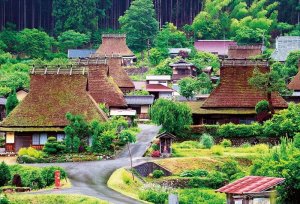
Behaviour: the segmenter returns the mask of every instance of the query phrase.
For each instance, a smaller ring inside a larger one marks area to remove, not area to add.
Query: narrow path
[[[104,161],[82,162],[71,163],[49,164],[34,164],[34,166],[44,166],[55,165],[60,166],[65,168],[68,174],[68,176],[72,184],[72,187],[68,189],[56,190],[48,190],[36,192],[36,193],[41,194],[47,194],[51,193],[58,194],[82,194],[99,198],[110,202],[116,204],[136,204],[141,202],[125,196],[107,187],[107,182],[111,174],[117,169],[126,166],[130,166],[130,160],[127,148],[125,148],[119,155],[117,159],[113,160]],[[141,158],[149,146],[154,137],[158,134],[159,127],[152,125],[139,125],[142,131],[138,134],[136,143],[131,145],[130,148],[132,152],[134,165],[135,165],[147,160],[147,158]]]

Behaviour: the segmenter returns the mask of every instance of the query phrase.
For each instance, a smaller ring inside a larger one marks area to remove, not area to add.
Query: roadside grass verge
[[[77,203],[86,204],[108,204],[108,202],[100,200],[99,199],[87,196],[79,195],[75,194],[69,195],[63,194],[57,195],[59,194],[38,195],[22,194],[18,194],[14,193],[16,194],[9,194],[7,195],[9,200],[10,200],[10,204],[21,204],[19,203],[26,204],[79,204]]]
[[[107,183],[107,186],[112,189],[122,194],[127,196],[138,200],[145,203],[147,202],[140,200],[138,195],[142,186],[143,186],[143,184],[135,175],[135,180],[133,180],[131,172],[128,171],[124,168],[119,168],[121,169],[117,169],[110,177]]]

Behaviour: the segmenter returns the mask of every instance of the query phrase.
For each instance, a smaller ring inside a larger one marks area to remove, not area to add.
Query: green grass
[[[79,203],[84,204],[108,204],[108,202],[97,199],[92,197],[80,195],[54,195],[56,194],[50,195],[39,195],[19,194],[7,194],[9,201],[10,199],[10,204],[21,204],[19,203],[26,204],[77,204]]]
[[[178,190],[179,195],[180,199],[180,203],[185,204],[195,203],[200,204],[222,204],[226,203],[226,198],[225,194],[217,193],[214,190],[210,189],[206,189],[198,188],[196,189],[182,189]]]
[[[121,168],[119,169],[118,169],[112,174],[107,183],[107,186],[112,189],[122,194],[135,199],[139,200],[139,198],[138,194],[143,184],[139,179],[135,177],[135,179],[133,180],[131,172],[127,171],[125,168]]]

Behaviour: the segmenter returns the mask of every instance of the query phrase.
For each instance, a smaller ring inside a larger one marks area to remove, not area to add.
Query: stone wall
[[[153,162],[148,162],[141,164],[134,167],[133,167],[141,176],[146,177],[150,174],[155,170],[162,170],[164,172],[165,176],[171,176],[172,174],[172,172],[157,164]]]

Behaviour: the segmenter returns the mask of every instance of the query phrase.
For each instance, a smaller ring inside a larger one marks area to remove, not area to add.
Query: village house
[[[261,203],[270,204],[276,204],[276,187],[284,182],[286,180],[283,178],[270,177],[256,176],[247,176],[237,180],[227,185],[216,190],[215,192],[226,193],[226,200],[227,198],[226,204],[263,204]]]
[[[126,101],[129,109],[135,110],[138,118],[141,119],[149,119],[149,113],[151,105],[153,105],[154,101],[154,96],[152,95],[140,96],[132,95],[128,95],[124,97]]]
[[[298,72],[296,76],[295,75],[289,84],[288,85],[288,89],[293,92],[292,93],[291,95],[287,96],[284,97],[286,101],[291,102],[300,103],[300,59],[298,62]]]
[[[300,50],[300,36],[278,36],[276,40],[276,48],[274,52],[272,53],[271,58],[275,60],[275,61],[284,62],[285,62],[290,52]]]
[[[223,58],[227,56],[228,54],[228,50],[229,46],[234,46],[238,44],[234,41],[230,40],[197,40],[196,42],[195,40],[194,47],[195,47],[197,51],[206,52],[208,52],[216,55],[221,58]]]
[[[237,124],[249,124],[254,121],[256,121],[256,116],[255,107],[258,102],[262,100],[267,100],[267,96],[255,88],[249,85],[248,80],[253,75],[253,71],[255,68],[259,68],[259,70],[264,72],[269,71],[269,65],[268,61],[260,60],[240,60],[228,59],[222,61],[220,71],[221,79],[219,84],[205,101],[195,101],[187,102],[192,110],[194,125],[205,124],[222,124],[231,122]],[[277,111],[288,107],[287,102],[277,93],[272,93],[272,102],[276,112]]]
[[[232,45],[228,47],[228,59],[249,59],[249,58],[257,56],[262,54],[262,45],[258,45],[260,44],[256,45]]]
[[[98,49],[96,50],[95,55],[103,56],[108,55],[108,56],[115,55],[120,55],[122,58],[122,66],[129,66],[133,64],[133,62],[136,62],[136,57],[133,52],[129,49],[126,43],[126,35],[124,34],[103,34],[102,37],[102,43]]]
[[[171,67],[173,71],[172,78],[173,83],[176,83],[181,79],[185,77],[196,77],[197,75],[197,70],[195,66],[191,63],[189,63],[182,59],[180,59],[180,60],[174,63],[170,64],[170,68]]]
[[[5,107],[7,99],[4,97],[0,96],[0,121],[1,121],[5,118],[6,114],[6,110]]]
[[[30,92],[24,99],[10,114],[0,125],[0,131],[6,133],[6,143],[5,147],[7,152],[16,152],[22,147],[27,147],[31,146],[37,149],[42,149],[49,136],[55,136],[59,142],[64,139],[64,127],[68,125],[68,122],[65,115],[69,112],[73,114],[79,114],[84,116],[89,121],[96,119],[100,121],[106,121],[107,118],[105,114],[99,107],[88,91],[88,87],[91,88],[91,83],[88,83],[88,69],[78,67],[76,68],[72,67],[68,69],[52,69],[36,68],[31,71]],[[92,72],[92,75],[96,72]]]
[[[171,81],[171,76],[167,75],[158,75],[156,76],[146,76],[146,89],[144,89],[150,93],[150,95],[154,95],[154,99],[162,98],[166,98],[171,99],[173,95],[174,90],[170,88],[169,89],[169,84]]]

